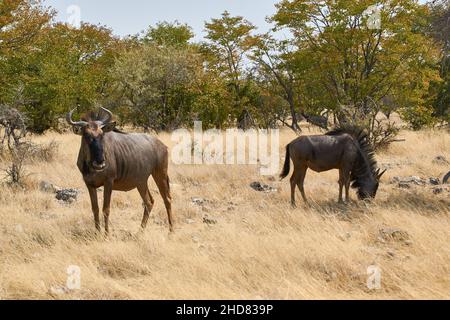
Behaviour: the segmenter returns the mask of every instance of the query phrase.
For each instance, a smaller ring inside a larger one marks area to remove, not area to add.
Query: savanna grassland
[[[308,172],[306,190],[313,206],[307,207],[299,200],[299,208],[291,210],[289,182],[259,175],[256,166],[170,166],[174,212],[177,222],[175,234],[169,236],[165,209],[154,182],[150,185],[156,203],[148,229],[142,234],[138,234],[144,208],[137,191],[113,194],[111,222],[112,234],[108,239],[95,234],[89,197],[75,163],[81,139],[73,134],[60,135],[52,132],[32,140],[37,143],[48,143],[54,139],[59,146],[54,161],[29,163],[26,168],[29,174],[24,189],[12,188],[5,182],[0,185],[0,299],[409,299],[450,299],[450,202],[448,190],[436,195],[430,186],[414,186],[403,190],[390,181],[396,176],[441,177],[450,170],[449,166],[432,162],[438,154],[450,160],[450,135],[443,131],[402,131],[400,137],[406,139],[377,154],[380,166],[390,168],[383,178],[377,199],[371,203],[337,204],[338,188],[338,172],[319,174]],[[60,187],[81,189],[77,202],[67,204],[57,201],[54,194],[39,190],[40,181],[48,181]],[[81,290],[65,290],[67,269],[71,264],[81,267]],[[377,265],[382,272],[381,290],[369,290],[367,286],[367,267]],[[269,184],[279,191],[270,193],[256,192],[248,186],[255,181]],[[402,237],[385,238],[380,230],[397,229]],[[296,136],[288,130],[281,133],[282,147]],[[167,145],[173,146],[169,134],[160,136]],[[204,203],[193,203],[192,198],[202,198]],[[0,165],[4,169],[8,163],[3,159]]]

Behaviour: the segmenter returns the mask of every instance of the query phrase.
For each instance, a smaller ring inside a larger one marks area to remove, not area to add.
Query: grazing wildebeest
[[[171,199],[168,172],[168,148],[157,138],[142,134],[126,134],[116,129],[116,124],[113,120],[113,113],[102,107],[98,113],[91,112],[82,117],[81,121],[76,122],[72,120],[74,110],[67,115],[67,121],[82,138],[77,165],[82,174],[90,195],[96,230],[101,231],[97,191],[98,187],[104,187],[104,199],[103,210],[106,233],[109,233],[109,223],[111,196],[113,190],[124,191],[138,190],[143,200],[145,208],[142,223],[142,229],[146,228],[151,211],[154,205],[154,200],[148,188],[148,178],[153,176],[165,204],[168,216],[170,231],[173,231],[173,220],[171,206]]]
[[[325,135],[311,136],[303,136],[296,139],[287,146],[286,158],[283,171],[280,176],[283,180],[290,173],[290,161],[292,160],[294,164],[294,171],[291,181],[291,202],[293,207],[296,207],[295,192],[297,185],[305,202],[307,203],[304,187],[304,183],[306,175],[308,169],[318,172],[323,172],[335,169],[338,169],[340,173],[339,184],[339,202],[343,203],[343,188],[346,187],[346,202],[350,199],[349,191],[350,185],[357,189],[357,193],[360,200],[368,198],[375,198],[379,185],[379,181],[386,170],[380,173],[380,169],[377,169],[377,164],[374,158],[374,152],[369,143],[367,134],[361,129],[357,127],[348,125],[334,130]]]

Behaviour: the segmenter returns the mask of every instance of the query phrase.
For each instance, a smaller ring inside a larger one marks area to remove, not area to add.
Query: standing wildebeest
[[[361,129],[354,126],[344,126],[328,133],[326,135],[314,136],[303,136],[296,139],[287,146],[287,150],[285,163],[281,178],[284,179],[290,173],[290,162],[292,158],[294,165],[294,171],[291,181],[291,202],[293,207],[296,207],[295,194],[296,185],[298,186],[305,202],[307,201],[304,189],[304,182],[308,168],[318,172],[322,172],[335,169],[339,169],[340,174],[339,185],[339,202],[343,203],[343,188],[346,187],[346,200],[349,201],[349,190],[351,183],[353,188],[356,188],[359,199],[363,200],[367,198],[375,198],[379,186],[379,182],[385,171],[380,173],[380,169],[377,169],[377,164],[374,158],[374,152],[369,143],[367,134]]]
[[[84,116],[81,121],[75,122],[71,119],[75,109],[67,115],[67,122],[73,126],[76,133],[82,136],[81,146],[77,164],[89,191],[95,222],[96,230],[101,231],[100,224],[97,188],[104,186],[104,201],[103,210],[106,233],[109,233],[109,223],[111,196],[113,190],[128,192],[137,188],[145,205],[144,215],[141,226],[145,229],[152,209],[154,205],[154,200],[151,195],[148,186],[148,179],[152,175],[164,201],[168,216],[170,231],[173,232],[173,223],[169,180],[168,173],[168,148],[156,138],[141,134],[126,134],[116,129],[116,123],[112,121],[113,115],[109,110],[102,108],[99,113],[91,112]]]

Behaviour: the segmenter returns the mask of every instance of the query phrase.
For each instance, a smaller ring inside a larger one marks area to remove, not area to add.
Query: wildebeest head
[[[85,154],[88,164],[96,171],[103,171],[107,165],[107,160],[105,156],[104,134],[114,130],[117,124],[113,120],[113,114],[108,110],[101,107],[98,113],[91,112],[81,118],[81,121],[73,121],[72,117],[75,110],[72,110],[67,116],[67,121],[73,128],[74,132],[82,137],[82,147],[86,150]]]
[[[377,191],[378,191],[381,178],[385,173],[387,169],[380,173],[381,169],[378,169],[373,175],[373,179],[369,179],[367,182],[359,183],[357,193],[360,200],[370,199],[374,199],[376,197]]]

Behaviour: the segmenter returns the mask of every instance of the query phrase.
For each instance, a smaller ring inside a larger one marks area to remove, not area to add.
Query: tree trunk
[[[291,116],[292,120],[291,129],[297,133],[301,133],[302,131],[298,123],[298,118],[295,106],[295,103],[292,94],[288,94],[288,101],[290,108]]]

